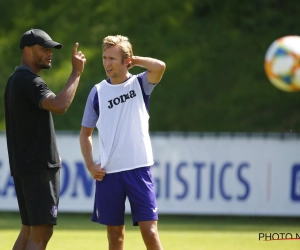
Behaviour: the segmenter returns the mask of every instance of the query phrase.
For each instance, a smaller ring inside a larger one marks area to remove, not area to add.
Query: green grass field
[[[159,231],[161,240],[165,250],[196,250],[200,249],[209,250],[219,249],[224,250],[233,250],[237,249],[242,250],[289,250],[300,249],[300,240],[263,241],[259,241],[259,233],[292,233],[294,237],[297,232],[300,236],[300,218],[251,217],[225,216],[205,216],[161,215],[159,222]],[[47,250],[72,250],[107,249],[107,243],[105,226],[90,222],[90,214],[78,214],[60,213],[59,216],[58,224],[55,228],[54,234],[48,245]],[[0,212],[0,250],[7,250],[11,249],[19,231],[20,225],[19,217],[17,213]],[[138,227],[133,227],[131,223],[131,217],[127,214],[126,219],[125,249],[132,250],[138,250],[145,249]]]

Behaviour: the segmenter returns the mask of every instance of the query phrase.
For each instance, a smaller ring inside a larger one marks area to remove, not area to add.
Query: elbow
[[[68,108],[66,107],[60,107],[52,111],[54,113],[58,115],[62,115],[66,113]]]
[[[148,81],[152,84],[154,85],[160,82],[165,70],[166,66],[166,64],[162,61],[158,61],[157,65],[156,63],[156,68],[152,70],[154,71],[148,71],[151,73],[151,77],[149,73],[148,77]]]
[[[62,115],[66,113],[66,111],[61,111],[59,112],[55,112],[55,114],[60,115]]]
[[[164,72],[166,68],[166,64],[162,61],[161,60],[159,66],[161,71]]]
[[[50,95],[43,99],[41,107],[42,108],[51,112],[58,115],[62,115],[66,113],[69,106],[70,106],[71,102],[71,101],[60,100],[63,98],[57,99],[57,96],[51,95]]]
[[[164,62],[160,61],[159,66],[158,64],[157,72],[159,72],[160,78],[161,78],[164,73],[166,68],[166,64]]]

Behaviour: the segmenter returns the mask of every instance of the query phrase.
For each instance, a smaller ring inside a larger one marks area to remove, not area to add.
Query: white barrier
[[[234,136],[223,134],[219,136],[206,134],[202,136],[197,135],[168,134],[170,135],[151,134],[155,162],[152,171],[155,182],[159,210],[161,214],[205,214],[242,215],[300,216],[300,153],[300,140],[296,135],[282,138],[277,134],[270,136],[259,135],[250,137],[245,135],[238,135]],[[85,167],[80,150],[78,134],[66,133],[58,133],[57,140],[59,149],[63,162],[63,168],[61,172],[61,194],[59,210],[73,212],[91,212],[93,207],[94,189],[94,182]],[[13,211],[18,210],[12,179],[10,175],[6,146],[5,134],[0,134],[0,210],[7,211]],[[94,156],[97,161],[97,137],[95,136]],[[131,211],[127,203],[126,212]]]

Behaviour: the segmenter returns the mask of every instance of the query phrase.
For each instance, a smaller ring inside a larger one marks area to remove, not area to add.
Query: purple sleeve
[[[157,84],[152,84],[148,81],[147,76],[147,72],[149,71],[145,71],[145,72],[138,74],[137,77],[138,80],[142,90],[144,102],[147,110],[149,111],[150,97],[153,90],[156,85]]]
[[[99,114],[99,107],[97,89],[95,85],[90,92],[88,97],[87,100],[83,116],[81,125],[85,127],[92,128],[96,127],[96,124],[98,120]]]

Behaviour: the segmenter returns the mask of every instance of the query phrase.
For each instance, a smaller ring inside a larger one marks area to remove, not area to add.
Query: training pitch
[[[199,216],[177,215],[160,215],[159,226],[159,232],[162,243],[165,250],[212,250],[216,249],[229,250],[285,250],[300,249],[300,231],[300,218],[264,217],[216,216]],[[54,233],[48,245],[47,250],[83,250],[108,249],[105,226],[94,223],[90,221],[90,214],[81,214],[59,213],[58,224],[55,228]],[[20,226],[20,221],[18,213],[6,212],[0,212],[0,250],[7,250],[11,249],[18,234]],[[133,227],[131,223],[131,218],[128,214],[126,218],[125,249],[132,250],[138,250],[145,249],[138,227]]]

